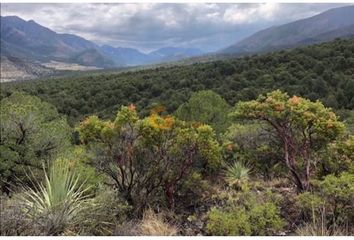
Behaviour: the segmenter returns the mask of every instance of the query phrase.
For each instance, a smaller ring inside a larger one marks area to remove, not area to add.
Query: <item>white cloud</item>
[[[264,3],[251,8],[241,8],[237,5],[231,7],[226,10],[223,16],[224,21],[233,23],[234,24],[255,23],[253,22],[266,21],[273,20],[275,15],[277,14],[280,9],[280,8],[278,3]]]
[[[33,19],[38,23],[60,33],[70,33],[78,35],[101,44],[110,44],[115,46],[132,47],[143,49],[153,49],[170,45],[198,47],[208,50],[214,50],[231,44],[257,30],[277,24],[284,23],[309,16],[339,5],[323,4],[281,4],[275,3],[253,4],[204,4],[200,3],[184,4],[163,4],[153,3],[123,4],[87,4],[80,3],[76,4],[1,4],[1,15],[16,15],[27,20]]]

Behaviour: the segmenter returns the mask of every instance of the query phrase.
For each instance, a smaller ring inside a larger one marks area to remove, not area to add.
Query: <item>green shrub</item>
[[[304,193],[298,196],[299,206],[308,218],[312,220],[322,215],[326,218],[329,225],[352,225],[354,218],[354,204],[353,200],[354,194],[354,174],[347,172],[343,172],[340,176],[330,175],[326,176],[323,180],[314,182],[314,190],[311,194],[310,192]]]
[[[226,162],[231,163],[236,161],[239,162],[246,162],[252,165],[252,172],[263,177],[265,179],[269,180],[275,177],[284,175],[284,171],[281,167],[279,160],[280,156],[279,146],[269,141],[269,138],[265,137],[266,131],[264,125],[257,123],[251,123],[243,124],[233,123],[228,129],[223,136],[224,137],[223,152],[223,156]]]
[[[17,92],[10,96],[1,100],[0,119],[0,191],[8,193],[18,186],[24,185],[33,186],[27,175],[30,170],[32,174],[32,180],[38,181],[43,180],[42,165],[45,162],[52,162],[61,154],[67,151],[70,146],[70,139],[71,129],[67,123],[66,118],[61,116],[57,111],[53,105],[42,101],[39,98]]]
[[[204,196],[208,195],[210,188],[208,181],[204,180],[202,174],[196,171],[190,173],[184,182],[182,183],[181,188],[177,193],[176,204],[179,208],[180,207],[202,205],[204,204]]]
[[[66,154],[61,158],[56,161],[63,161],[63,164],[67,164],[70,168],[75,171],[78,176],[80,176],[79,181],[80,184],[84,184],[84,186],[89,186],[89,190],[85,193],[92,195],[99,191],[99,187],[106,181],[105,177],[96,170],[92,165],[90,161],[89,155],[83,146],[75,146],[70,153]]]
[[[277,206],[272,202],[267,202],[261,203],[252,201],[246,205],[226,207],[223,211],[214,207],[208,214],[207,232],[212,235],[226,235],[224,236],[233,235],[274,235],[284,227],[284,222],[280,216],[280,212]]]
[[[212,208],[208,215],[208,219],[207,230],[208,234],[212,235],[225,236],[250,235],[252,232],[251,227],[249,221],[249,217],[246,213],[245,209],[237,208],[230,212],[226,212],[215,208]]]
[[[276,205],[270,202],[266,202],[265,204],[259,205],[254,206],[250,211],[249,216],[250,214],[250,219],[249,219],[253,235],[272,235],[276,234],[276,232],[281,230],[284,226],[284,222],[281,218],[280,216],[280,212]]]
[[[350,135],[349,137],[345,137],[337,140],[329,144],[323,152],[321,156],[323,162],[318,170],[317,175],[320,177],[325,176],[331,174],[338,176],[341,172],[347,171],[354,166],[354,161],[353,163],[354,155],[354,135]]]

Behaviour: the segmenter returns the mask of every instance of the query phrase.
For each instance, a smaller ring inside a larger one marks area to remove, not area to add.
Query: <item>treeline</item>
[[[136,106],[142,116],[147,116],[152,108],[157,105],[165,105],[167,113],[172,113],[182,104],[188,100],[193,92],[204,90],[212,90],[220,95],[231,105],[241,100],[249,100],[275,89],[282,89],[291,95],[296,94],[312,100],[320,100],[327,106],[336,109],[354,109],[354,40],[336,40],[332,42],[286,51],[275,52],[258,56],[244,57],[206,63],[198,63],[186,66],[162,67],[152,69],[114,74],[105,74],[93,76],[75,77],[2,84],[1,99],[9,95],[17,89],[39,97],[43,100],[52,104],[58,109],[59,113],[69,115],[69,122],[74,123],[86,116],[94,114],[104,118],[112,118],[120,107],[132,103]]]

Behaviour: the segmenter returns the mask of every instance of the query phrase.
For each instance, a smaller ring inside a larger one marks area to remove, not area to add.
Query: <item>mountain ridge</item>
[[[164,54],[158,55],[153,53],[149,54],[143,53],[136,49],[131,48],[115,47],[107,45],[101,46],[93,42],[79,36],[73,34],[61,33],[57,33],[49,28],[41,25],[32,20],[24,20],[17,16],[1,16],[1,55],[6,56],[10,56],[29,59],[36,61],[45,62],[53,61],[72,62],[80,64],[84,64],[84,66],[95,66],[104,68],[140,65],[156,63],[163,61],[178,60],[184,57],[193,57],[196,53],[203,54],[200,50],[185,48],[181,48],[169,47],[175,51],[168,54]],[[162,52],[164,48],[155,50],[155,52]]]
[[[334,8],[311,17],[299,20],[278,26],[274,26],[257,32],[250,36],[218,52],[223,53],[235,54],[250,53],[255,53],[275,49],[281,49],[283,45],[288,47],[301,45],[302,41],[307,40],[307,44],[319,43],[322,41],[329,41],[342,36],[340,32],[333,34],[336,30],[348,27],[354,24],[354,5],[344,7]],[[331,32],[333,33],[325,38],[325,34]],[[321,34],[323,38],[315,38]],[[312,37],[313,41],[309,41]],[[354,28],[352,30],[354,34]]]

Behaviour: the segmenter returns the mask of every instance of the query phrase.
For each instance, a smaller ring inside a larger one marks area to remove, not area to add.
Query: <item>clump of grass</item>
[[[346,227],[340,226],[334,223],[330,225],[329,225],[327,220],[326,217],[326,211],[324,207],[320,209],[320,216],[316,216],[314,208],[312,208],[312,222],[304,224],[304,225],[296,229],[296,234],[300,236],[344,236],[349,235],[349,231]]]
[[[177,227],[176,227],[169,223],[165,220],[162,214],[155,214],[153,210],[149,209],[144,212],[143,217],[140,223],[139,228],[139,235],[150,236],[172,236],[177,235],[178,230]]]
[[[322,223],[315,224],[311,223],[307,223],[301,227],[296,230],[296,234],[300,236],[347,236],[349,235],[347,230],[343,227],[339,226],[333,226],[330,228],[321,224]]]
[[[24,187],[24,194],[22,199],[27,210],[26,214],[29,219],[36,223],[42,228],[42,232],[46,235],[58,235],[62,233],[69,224],[73,222],[76,215],[82,209],[86,199],[85,194],[90,187],[84,187],[84,183],[79,184],[79,176],[63,161],[57,161],[49,168],[49,174],[44,170],[44,183],[35,183],[35,187]]]

